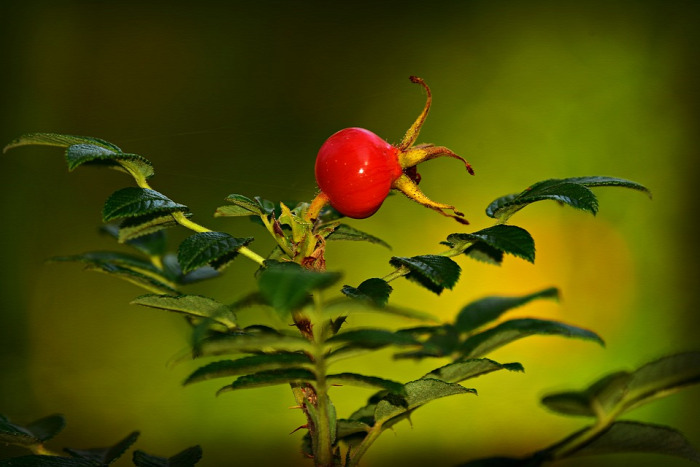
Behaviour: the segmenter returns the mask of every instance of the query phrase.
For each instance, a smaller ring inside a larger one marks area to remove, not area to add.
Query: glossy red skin
[[[319,189],[328,196],[330,204],[343,215],[353,218],[367,218],[377,211],[390,191],[392,183],[403,173],[398,161],[398,149],[370,131],[360,128],[347,128],[336,133],[329,137],[319,150],[315,166],[315,174]]]

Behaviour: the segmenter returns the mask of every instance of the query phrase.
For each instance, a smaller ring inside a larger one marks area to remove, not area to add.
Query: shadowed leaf
[[[216,378],[226,377],[259,372],[262,371],[282,369],[295,368],[311,365],[311,362],[308,356],[298,353],[276,353],[272,354],[265,354],[246,357],[235,360],[228,360],[213,362],[198,369],[194,372],[184,381],[184,385]]]
[[[198,232],[186,238],[180,245],[177,253],[178,261],[184,274],[206,265],[209,265],[218,271],[224,269],[229,263],[235,259],[240,248],[247,245],[253,241],[253,237],[241,238],[236,238],[226,233],[208,231],[210,232]]]
[[[416,282],[431,291],[439,295],[445,288],[452,289],[459,279],[461,269],[458,264],[449,258],[443,256],[433,255],[421,255],[423,256],[405,257],[391,257],[390,264],[395,267],[405,267],[410,271],[405,277]]]
[[[500,263],[502,256],[492,253],[491,249],[493,249],[516,256],[531,262],[535,261],[535,246],[533,238],[526,230],[516,226],[499,224],[473,233],[457,233],[447,236],[447,243],[456,248],[464,249],[466,254],[475,255],[477,251],[481,253],[494,263]],[[486,259],[477,255],[477,259]]]
[[[65,451],[69,453],[71,456],[95,462],[101,465],[110,465],[125,453],[137,439],[140,433],[135,431],[130,434],[125,438],[112,446],[104,448],[96,448],[81,450],[65,448]]]
[[[378,238],[345,224],[339,224],[327,237],[328,240],[338,240],[361,241],[365,241],[383,246],[389,249],[391,249],[390,245],[384,241]]]
[[[115,219],[136,217],[149,215],[157,213],[169,213],[177,211],[188,211],[187,206],[174,202],[164,195],[154,190],[137,187],[126,187],[115,192],[108,198],[103,207],[102,213],[103,221],[108,222]]]
[[[164,458],[151,455],[139,450],[136,450],[133,455],[133,462],[135,466],[140,467],[190,467],[197,464],[202,457],[202,450],[200,446],[193,446],[169,458]]]
[[[296,263],[283,263],[267,261],[268,267],[262,271],[258,279],[258,285],[262,295],[275,310],[284,315],[302,306],[308,299],[312,291],[324,289],[331,286],[340,279],[340,274],[333,272],[317,272],[304,269]]]
[[[510,371],[523,372],[524,369],[520,363],[511,363],[501,364],[489,359],[484,358],[482,359],[468,359],[449,364],[434,370],[422,377],[427,378],[438,379],[446,382],[455,383],[496,371],[504,369]]]
[[[284,369],[263,371],[237,378],[231,385],[225,386],[218,391],[217,395],[225,392],[242,389],[246,389],[293,383],[297,384],[315,381],[315,375],[311,370],[293,368],[295,369]]]

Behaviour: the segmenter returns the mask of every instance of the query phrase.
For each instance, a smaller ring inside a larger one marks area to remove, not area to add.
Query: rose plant
[[[523,372],[520,362],[496,362],[487,356],[496,349],[530,335],[549,335],[604,343],[594,331],[558,321],[533,318],[503,319],[506,312],[535,300],[558,299],[559,291],[553,287],[520,296],[489,296],[467,304],[450,321],[441,322],[430,314],[390,304],[391,282],[405,278],[435,294],[454,287],[461,275],[459,261],[476,260],[498,266],[508,254],[534,263],[536,246],[530,233],[510,222],[513,215],[533,203],[549,200],[595,215],[599,207],[594,187],[622,187],[651,195],[648,189],[635,182],[615,177],[591,176],[541,180],[519,192],[496,198],[485,210],[495,225],[476,231],[466,231],[466,217],[452,205],[432,201],[419,188],[418,164],[441,156],[459,159],[470,174],[474,173],[469,163],[446,147],[415,143],[433,101],[429,88],[420,78],[410,77],[428,93],[425,107],[399,144],[393,146],[368,130],[352,127],[335,133],[320,147],[314,171],[320,191],[310,202],[275,203],[259,197],[231,193],[213,215],[226,218],[249,217],[274,238],[274,251],[264,254],[254,251],[252,238],[209,229],[193,220],[189,208],[154,189],[150,183],[154,170],[150,161],[101,139],[48,133],[27,134],[6,145],[5,151],[30,144],[63,147],[69,171],[84,166],[106,167],[128,173],[136,184],[111,193],[102,207],[103,230],[133,252],[99,251],[55,258],[84,263],[86,267],[130,282],[149,293],[136,297],[131,304],[183,314],[192,329],[191,358],[219,358],[195,370],[183,383],[187,385],[216,378],[228,379],[218,393],[274,385],[288,385],[296,401],[304,436],[301,450],[315,466],[355,466],[380,435],[420,407],[441,397],[475,395],[471,379],[496,371]],[[466,461],[468,466],[535,466],[569,457],[635,451],[669,454],[700,462],[700,454],[675,428],[618,419],[623,413],[700,381],[700,352],[687,352],[661,358],[634,371],[620,371],[600,379],[584,390],[547,395],[541,402],[556,413],[593,419],[594,423],[525,458],[496,458]],[[339,288],[341,272],[326,263],[326,249],[332,241],[366,241],[386,246],[383,240],[357,229],[343,219],[374,216],[392,189],[460,223],[460,230],[447,236],[439,251],[411,257],[392,256],[389,273]],[[30,455],[1,460],[0,465],[48,465],[63,466],[108,465],[124,454],[138,438],[137,431],[107,448],[54,450],[45,444],[66,424],[62,416],[52,415],[22,426],[0,415],[0,441],[28,448]],[[397,381],[358,372],[333,372],[336,362],[392,347],[396,359],[435,360],[434,370]],[[183,286],[219,276],[238,256],[251,260],[258,287],[234,303],[223,303],[216,298],[181,292]],[[419,326],[391,328],[348,325],[348,315],[364,310],[423,321]],[[196,445],[169,458],[133,451],[134,465],[196,465],[203,453]],[[369,387],[377,390],[362,407],[336,408],[331,397],[335,385]],[[236,316],[252,305],[269,306],[279,317],[280,327],[264,323],[240,326]],[[173,251],[169,250],[165,231],[178,225],[193,232]]]

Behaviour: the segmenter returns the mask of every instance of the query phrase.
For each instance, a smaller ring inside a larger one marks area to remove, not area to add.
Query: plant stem
[[[321,210],[329,201],[328,197],[324,192],[320,192],[313,200],[308,208],[304,217],[308,221],[312,222],[317,219]]]
[[[373,443],[379,436],[382,432],[382,426],[375,424],[370,430],[365,437],[358,447],[354,451],[349,458],[348,462],[345,467],[350,467],[358,465],[359,461]]]
[[[334,430],[330,423],[335,423],[335,417],[331,417],[331,404],[328,394],[328,387],[326,379],[327,371],[327,363],[325,357],[325,346],[326,334],[321,328],[315,335],[314,357],[316,378],[316,382],[315,386],[317,399],[316,404],[317,413],[316,438],[317,445],[314,448],[314,461],[316,466],[323,467],[329,467],[333,466],[333,434]],[[319,291],[313,295],[316,312],[318,318],[322,318],[323,314],[323,305]]]

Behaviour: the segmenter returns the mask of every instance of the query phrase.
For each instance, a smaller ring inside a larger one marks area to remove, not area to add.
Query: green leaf
[[[385,306],[393,289],[387,282],[379,278],[371,278],[364,281],[356,288],[346,285],[344,285],[341,292],[352,299],[365,300],[376,306],[381,307]]]
[[[534,262],[535,256],[535,246],[534,241],[530,234],[526,230],[516,226],[500,224],[471,233],[458,233],[452,234],[447,237],[447,242],[455,248],[464,248],[466,254],[474,256],[477,252],[484,254],[494,262],[499,263],[502,258],[492,252],[488,247],[522,258],[530,262]]]
[[[228,360],[213,362],[198,369],[194,372],[184,381],[184,385],[216,378],[233,376],[271,370],[285,369],[303,367],[312,364],[308,356],[300,353],[275,353],[273,354],[265,354],[246,357],[235,360]]]
[[[177,292],[174,285],[160,270],[140,258],[116,252],[90,252],[85,254],[63,257],[52,258],[53,261],[75,261],[87,264],[86,270],[104,273],[120,278],[152,292],[162,294],[176,294]]]
[[[68,147],[65,154],[69,172],[82,165],[104,166],[126,172],[132,175],[136,180],[144,180],[154,176],[154,170],[151,162],[142,156],[135,154],[129,154],[115,151],[99,146],[92,144],[76,144]]]
[[[242,195],[236,194],[231,194],[226,199],[226,201],[232,203],[232,206],[222,206],[216,209],[214,216],[217,217],[246,216],[263,216],[263,210],[260,202],[252,200]]]
[[[476,390],[465,388],[458,384],[449,383],[434,379],[421,379],[416,381],[410,382],[405,384],[405,392],[406,396],[389,395],[378,402],[374,414],[375,423],[384,425],[391,420],[406,414],[415,409],[431,401],[444,397],[452,395],[469,393],[476,394]]]
[[[391,249],[390,245],[384,241],[378,238],[354,228],[346,224],[339,224],[332,233],[327,236],[327,240],[337,240],[360,241],[365,241],[383,246],[389,249]]]
[[[477,357],[488,353],[502,346],[521,338],[533,335],[559,335],[565,337],[589,340],[605,345],[603,340],[593,332],[582,328],[553,321],[528,318],[507,321],[467,338],[460,347],[459,351],[466,357]]]
[[[313,352],[313,344],[307,340],[300,336],[279,334],[268,332],[256,333],[242,332],[220,336],[207,338],[200,342],[196,352],[196,357],[237,353],[280,352],[298,352],[300,351]]]
[[[376,349],[392,345],[400,346],[411,345],[416,345],[420,343],[411,336],[407,334],[394,332],[382,329],[357,329],[343,332],[331,337],[326,342],[332,344],[339,342],[347,343],[355,347]]]
[[[229,328],[235,328],[236,324],[236,319],[235,315],[229,307],[211,298],[197,295],[180,295],[176,296],[162,295],[144,295],[133,300],[131,304],[181,313],[194,317],[201,318],[209,318],[224,325]]]
[[[315,376],[312,371],[304,369],[292,368],[294,369],[286,369],[263,371],[254,374],[242,376],[238,378],[230,385],[225,386],[218,391],[217,395],[225,392],[242,389],[246,389],[293,383],[298,384],[315,381]]]
[[[160,232],[165,229],[178,225],[178,224],[169,212],[164,213],[159,212],[150,214],[123,219],[119,226],[118,241],[122,243],[127,243],[139,240],[144,236],[148,236]],[[190,213],[185,213],[185,217],[190,217]]]
[[[647,364],[641,367],[633,373],[625,395],[625,401],[626,411],[657,399],[674,393],[692,384],[700,383],[700,352],[695,351],[671,355]]]
[[[153,233],[140,235],[136,238],[127,239],[124,243],[134,248],[140,252],[148,256],[163,256],[166,252],[167,246],[165,233],[162,231],[158,231]],[[109,235],[115,239],[119,239],[120,233],[120,227],[114,224],[106,224],[99,229],[101,231]]]
[[[404,267],[410,271],[406,277],[411,280],[415,281],[424,287],[439,295],[445,288],[452,289],[458,280],[460,275],[461,269],[458,264],[449,258],[443,256],[433,255],[424,255],[407,258],[405,257],[392,257],[390,261],[391,265],[397,268]]]
[[[468,304],[460,311],[456,318],[455,327],[461,332],[469,332],[486,324],[500,317],[501,315],[510,310],[528,303],[536,299],[549,298],[559,300],[559,292],[557,288],[548,288],[531,294],[515,297],[494,296],[483,298]]]
[[[539,182],[529,187],[521,193],[504,196],[493,201],[486,209],[487,215],[493,218],[497,218],[503,223],[516,212],[531,203],[543,200],[553,200],[586,211],[596,214],[598,207],[597,198],[587,187],[615,186],[634,189],[649,194],[649,190],[636,182],[612,177],[578,177],[563,179],[552,179]]]
[[[504,252],[493,247],[483,242],[477,242],[468,247],[464,252],[465,255],[478,261],[498,266],[503,263]]]
[[[137,439],[140,433],[136,431],[130,434],[125,438],[112,446],[104,448],[96,448],[81,450],[67,448],[65,449],[71,456],[83,459],[97,463],[100,465],[110,465],[125,453]]]
[[[404,359],[409,358],[416,359],[420,359],[428,357],[441,357],[451,355],[457,348],[460,342],[460,336],[455,327],[449,324],[434,326],[424,326],[413,328],[403,329],[398,332],[403,333],[419,338],[426,335],[427,339],[423,341],[422,348],[418,350],[405,352],[393,355],[395,359]]]
[[[442,367],[438,368],[423,376],[423,378],[430,378],[452,383],[457,383],[472,378],[503,369],[510,371],[524,372],[524,369],[520,363],[510,363],[502,364],[486,358],[480,359],[467,359],[448,364]]]
[[[584,391],[574,392],[565,392],[548,395],[542,399],[542,403],[549,409],[562,414],[577,416],[601,417],[611,412],[623,397],[632,375],[627,372],[623,371],[607,375],[599,380]]]
[[[157,191],[136,187],[128,187],[119,190],[112,194],[107,200],[104,205],[102,214],[104,223],[115,219],[124,218],[130,218],[158,213],[169,213],[179,211],[188,211],[187,206],[176,203]]]
[[[203,266],[209,264],[218,271],[224,269],[237,255],[240,248],[247,245],[253,241],[253,237],[241,238],[236,238],[226,233],[220,232],[200,232],[192,235],[185,239],[178,248],[178,260],[183,272],[186,273]]]
[[[13,148],[30,145],[46,145],[66,148],[73,145],[80,144],[86,144],[98,146],[116,152],[121,152],[120,148],[113,144],[97,138],[90,137],[66,135],[51,133],[33,133],[23,135],[9,143],[3,150],[3,153]]]
[[[65,427],[65,420],[63,416],[56,414],[35,421],[25,426],[13,424],[4,416],[0,414],[0,443],[10,444],[22,446],[30,446],[40,444],[52,438]]]
[[[45,442],[51,439],[61,431],[62,431],[66,424],[65,418],[59,414],[54,414],[35,421],[26,426],[26,428],[34,437],[42,442]]]
[[[337,439],[342,439],[349,436],[360,433],[366,433],[372,428],[368,425],[358,420],[338,419],[337,422]]]
[[[329,384],[340,385],[346,385],[380,389],[389,391],[396,394],[405,394],[404,385],[401,383],[377,377],[353,373],[340,373],[326,376]]]
[[[0,467],[98,467],[101,465],[89,460],[77,458],[45,455],[29,455],[4,459],[0,459]]]
[[[133,455],[133,462],[135,466],[140,467],[190,467],[197,464],[202,457],[202,450],[200,446],[193,446],[169,458],[164,458],[151,455],[139,450],[136,450]]]
[[[259,289],[262,295],[277,312],[284,315],[302,306],[307,300],[311,292],[315,290],[321,290],[329,287],[338,281],[341,275],[334,272],[317,272],[304,269],[296,263],[283,263],[271,261],[266,261],[267,268],[263,270],[259,277],[258,282]]]
[[[673,456],[683,458],[700,464],[700,452],[692,446],[683,434],[676,430],[669,427],[630,421],[619,421],[614,423],[591,441],[590,441],[568,456],[575,457],[621,453],[649,453]]]

